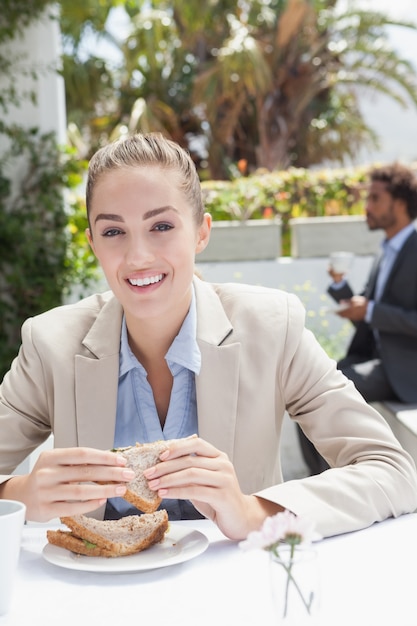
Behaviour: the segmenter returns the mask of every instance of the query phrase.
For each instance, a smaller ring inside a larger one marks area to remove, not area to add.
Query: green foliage
[[[85,210],[75,193],[75,189],[82,181],[82,164],[76,161],[73,155],[57,147],[54,134],[40,134],[36,128],[27,130],[16,126],[6,127],[1,123],[0,131],[8,144],[8,150],[3,153],[0,165],[0,379],[8,368],[20,345],[20,327],[25,319],[62,303],[64,297],[74,285],[87,286],[94,275],[95,261],[79,239],[86,225]],[[18,180],[16,176],[10,177],[11,172],[18,173]],[[68,190],[69,198],[65,197],[63,190]]]
[[[17,107],[27,98],[35,99],[33,93],[19,90],[19,76],[29,76],[36,82],[36,73],[23,55],[13,58],[4,44],[19,36],[24,36],[24,29],[56,4],[48,0],[2,0],[0,15],[0,73],[3,87],[0,93],[0,140],[1,149],[0,158],[0,381],[20,346],[20,329],[24,319],[61,304],[75,285],[79,296],[96,275],[96,264],[84,237],[84,231],[87,224],[85,208],[78,194],[86,164],[79,160],[71,149],[58,147],[54,133],[43,134],[36,128],[26,128],[6,122],[9,108]]]
[[[289,220],[294,217],[307,217],[363,214],[363,204],[364,184],[367,174],[365,168],[314,171],[301,168],[291,168],[287,170],[275,172],[260,172],[251,176],[238,178],[232,181],[202,181],[202,188],[206,208],[215,220],[269,218],[280,217],[282,222],[282,230],[284,254],[289,254],[290,244]]]
[[[308,167],[326,162],[343,164],[354,160],[360,148],[377,146],[378,138],[362,116],[358,94],[384,93],[401,105],[417,105],[417,78],[415,68],[392,48],[388,35],[393,24],[405,29],[416,29],[412,22],[396,21],[378,11],[359,10],[357,3],[338,0],[254,0],[243,3],[239,0],[214,0],[206,4],[195,0],[69,0],[61,2],[61,26],[69,51],[64,66],[64,75],[75,88],[67,90],[68,120],[76,125],[84,140],[83,150],[88,156],[109,139],[140,131],[158,130],[177,141],[192,153],[202,178],[229,179],[238,161],[245,159],[249,173],[262,166],[271,171],[291,166]],[[86,34],[96,41],[105,40],[113,46],[114,57],[98,61],[96,48],[82,46]],[[117,6],[126,16],[127,27],[121,37],[116,30],[109,33],[111,8]]]
[[[10,105],[18,106],[22,98],[34,100],[34,95],[32,91],[25,91],[19,90],[17,76],[35,78],[35,73],[28,63],[20,63],[27,60],[20,56],[12,58],[7,47],[3,45],[24,32],[24,29],[46,12],[48,6],[52,6],[51,0],[11,0],[1,0],[0,17],[0,76],[2,83],[0,91],[0,111],[7,112]],[[16,71],[18,61],[22,66]]]
[[[44,12],[45,8],[52,4],[51,0],[2,0],[0,14],[0,42],[4,42],[8,39],[11,39],[24,28],[39,17]]]

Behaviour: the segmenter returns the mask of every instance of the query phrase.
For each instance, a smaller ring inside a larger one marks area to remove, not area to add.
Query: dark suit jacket
[[[415,230],[405,242],[399,253],[388,278],[379,302],[375,302],[372,318],[370,324],[363,321],[355,324],[356,329],[348,350],[348,356],[355,355],[361,361],[373,358],[375,343],[373,330],[377,328],[380,338],[380,356],[390,383],[401,402],[417,403],[417,234]],[[377,257],[371,270],[368,282],[363,295],[369,299],[373,299],[379,257]],[[349,298],[354,294],[347,284],[339,290],[329,288],[328,293],[337,301]]]

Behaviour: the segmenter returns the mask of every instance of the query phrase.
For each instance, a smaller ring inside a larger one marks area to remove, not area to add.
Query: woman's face
[[[190,303],[195,254],[204,249],[208,242],[210,229],[210,216],[206,214],[202,225],[198,227],[193,216],[192,209],[178,185],[178,176],[175,172],[164,170],[156,166],[136,168],[127,168],[109,171],[99,179],[93,192],[90,208],[90,219],[91,231],[87,229],[87,236],[104,272],[110,288],[123,306],[128,324],[136,319],[155,321],[159,318],[174,319],[185,317]]]

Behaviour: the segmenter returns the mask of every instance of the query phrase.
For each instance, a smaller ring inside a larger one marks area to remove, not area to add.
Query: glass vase
[[[273,605],[274,623],[289,626],[311,626],[319,624],[319,581],[318,556],[314,549],[298,547],[294,548],[284,543],[279,549],[278,555],[271,553],[269,562],[271,590]]]

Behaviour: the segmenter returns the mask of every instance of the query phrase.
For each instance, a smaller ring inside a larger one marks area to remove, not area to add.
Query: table
[[[137,573],[109,574],[74,571],[55,566],[45,561],[41,553],[46,542],[45,533],[50,524],[25,526],[16,584],[10,613],[0,618],[0,626],[54,626],[62,624],[101,625],[126,623],[164,625],[257,626],[274,624],[268,584],[268,555],[261,551],[242,552],[236,543],[226,539],[214,524],[206,520],[175,523],[199,530],[209,538],[210,544],[205,552],[192,560],[165,568]],[[388,625],[415,626],[417,622],[416,571],[417,563],[417,514],[409,514],[396,519],[390,519],[364,530],[316,542],[321,574],[321,609],[320,626],[383,626]]]

